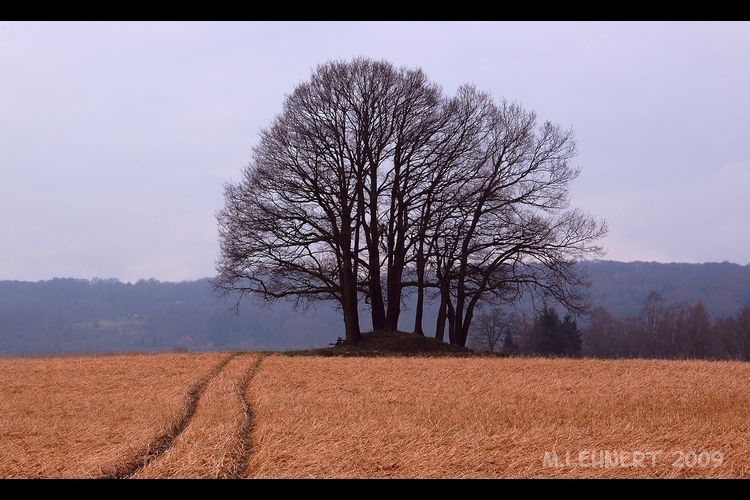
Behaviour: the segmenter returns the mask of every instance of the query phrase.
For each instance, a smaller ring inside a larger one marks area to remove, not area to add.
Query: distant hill
[[[185,348],[192,350],[226,349],[230,348],[251,350],[319,347],[337,338],[340,321],[334,307],[323,307],[316,311],[300,312],[289,303],[278,303],[269,308],[251,298],[243,302],[239,316],[231,310],[233,302],[217,297],[207,279],[176,283],[142,280],[134,284],[108,280],[55,279],[34,282],[0,281],[0,354],[68,353],[141,351],[154,352]]]
[[[732,315],[742,306],[750,303],[750,265],[740,265],[728,262],[695,264],[681,263],[591,261],[582,263],[591,283],[589,294],[592,303],[600,305],[616,316],[635,314],[640,310],[648,294],[652,291],[657,291],[670,303],[693,303],[700,299],[704,302],[710,314],[715,318],[724,315]]]
[[[232,303],[216,296],[207,279],[176,283],[142,280],[133,284],[109,280],[54,279],[36,282],[0,281],[0,354],[78,353],[83,352],[166,351],[181,347],[193,350],[228,349],[302,349],[325,346],[343,334],[342,321],[332,304],[324,303],[306,311],[296,311],[292,304],[283,302],[268,306],[253,299],[243,301],[238,316],[231,311]],[[689,264],[668,264],[636,262],[593,261],[582,263],[592,284],[588,292],[592,303],[602,305],[617,317],[637,313],[650,291],[658,291],[670,302],[693,302],[702,298],[712,316],[734,314],[742,305],[750,303],[750,267],[727,263]],[[411,331],[414,313],[409,297],[399,325],[402,330]],[[434,304],[426,312],[425,328],[427,335],[434,331]],[[367,312],[363,311],[361,321],[363,329],[369,328]]]

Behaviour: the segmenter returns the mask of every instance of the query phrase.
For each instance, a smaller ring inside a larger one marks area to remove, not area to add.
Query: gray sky
[[[1,22],[0,35],[0,279],[39,280],[55,276],[179,280],[213,275],[218,250],[215,213],[223,204],[222,183],[238,177],[260,132],[280,110],[283,98],[322,61],[359,56],[385,58],[398,65],[419,66],[449,94],[465,82],[535,110],[541,118],[575,128],[582,174],[572,187],[573,204],[607,221],[611,232],[604,242],[609,259],[701,262],[728,260],[746,265],[750,260],[750,23],[494,23],[446,22],[336,23],[37,23]]]

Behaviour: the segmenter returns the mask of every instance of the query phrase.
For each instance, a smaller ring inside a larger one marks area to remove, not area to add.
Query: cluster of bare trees
[[[468,345],[479,350],[490,352],[494,352],[514,350],[517,346],[513,339],[519,337],[519,332],[521,329],[521,317],[514,312],[507,311],[501,307],[494,307],[490,308],[486,308],[479,313],[473,323],[469,338],[467,341]]]
[[[468,345],[480,350],[510,354],[533,355],[579,356],[602,358],[714,359],[733,359],[750,361],[750,304],[743,307],[735,314],[712,319],[702,301],[692,303],[669,303],[658,292],[650,292],[639,313],[623,317],[616,317],[600,306],[594,307],[585,315],[586,325],[580,332],[573,317],[559,318],[554,310],[547,306],[531,317],[525,312],[501,307],[483,308],[473,325]]]
[[[422,335],[426,299],[440,301],[435,337],[443,341],[447,329],[450,342],[464,345],[476,308],[483,302],[511,303],[526,291],[545,293],[574,310],[583,307],[576,289],[584,283],[573,265],[576,260],[601,252],[595,241],[607,231],[603,223],[569,207],[568,185],[579,172],[569,164],[576,152],[572,133],[548,122],[538,124],[535,114],[507,101],[496,102],[473,86],[463,86],[449,98],[418,69],[397,68],[386,62],[358,59],[348,62],[330,62],[320,66],[286,98],[281,114],[264,130],[240,181],[225,186],[225,207],[219,213],[220,253],[215,284],[220,290],[237,293],[237,303],[249,292],[267,299],[292,298],[300,303],[318,300],[334,300],[342,307],[347,342],[356,342],[360,336],[360,309],[368,310],[374,330],[397,330],[404,294],[416,293],[414,332]]]
[[[577,357],[581,356],[582,336],[574,316],[568,314],[561,318],[555,308],[545,303],[540,311],[532,317],[526,313],[500,307],[486,308],[480,313],[472,328],[469,341],[470,346],[479,350],[509,354],[518,354],[534,356],[554,356]]]
[[[622,318],[615,318],[599,306],[592,311],[590,323],[584,331],[583,353],[588,356],[617,358],[624,357],[737,359],[750,360],[750,305],[744,306],[735,316],[723,317],[713,322],[701,300],[693,304],[669,304],[659,293],[651,292],[639,314]]]

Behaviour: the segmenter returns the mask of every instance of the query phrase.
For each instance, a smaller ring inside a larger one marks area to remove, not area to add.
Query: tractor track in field
[[[150,443],[147,449],[131,461],[119,467],[112,473],[100,476],[101,479],[117,479],[130,478],[166,452],[172,445],[174,441],[190,423],[196,411],[198,402],[211,381],[224,369],[229,362],[242,353],[231,353],[215,367],[189,391],[187,408],[182,418],[165,433]]]
[[[246,374],[243,380],[239,386],[240,391],[245,413],[247,418],[244,426],[242,430],[243,445],[241,454],[236,467],[234,478],[245,478],[247,470],[253,450],[252,438],[252,434],[254,422],[254,414],[249,399],[248,390],[250,384],[259,371],[261,363],[266,356],[263,354],[258,354],[252,368]]]

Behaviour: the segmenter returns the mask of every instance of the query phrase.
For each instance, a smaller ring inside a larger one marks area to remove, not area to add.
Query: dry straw
[[[254,451],[248,471],[250,477],[559,477],[750,477],[750,364],[738,362],[489,358],[328,358],[275,356],[267,358],[248,390],[256,418],[254,430]],[[647,467],[585,467],[586,461],[564,461],[565,454],[594,453],[598,451],[623,452],[663,452],[653,467],[649,459],[643,462]],[[673,467],[673,451],[703,451],[724,453],[723,464],[718,467]],[[558,452],[558,467],[544,466],[545,452]]]
[[[249,452],[248,441],[250,415],[244,396],[249,380],[257,365],[259,357],[254,355],[241,355],[231,360],[228,364],[208,385],[198,403],[197,410],[184,430],[174,441],[166,452],[139,472],[133,477],[142,478],[229,478],[241,476],[246,454]]]
[[[750,364],[740,362],[536,359],[532,358],[351,358],[266,356],[214,354],[173,354],[0,360],[0,477],[129,477],[342,477],[750,477]],[[592,466],[591,456],[598,452],[661,453],[655,461],[646,461],[646,467]],[[674,452],[722,454],[721,464],[704,466],[689,459],[677,468]],[[551,452],[557,453],[558,467],[544,461]],[[585,453],[589,462],[575,461]]]
[[[191,390],[221,362],[227,358],[227,354],[170,354],[24,359],[0,359],[0,477],[97,477],[117,475],[142,459],[161,437],[169,433],[185,414]]]

